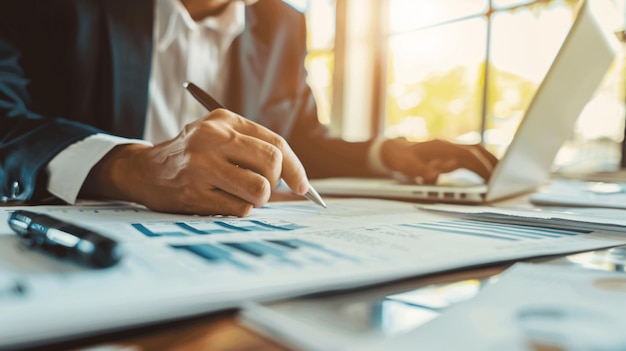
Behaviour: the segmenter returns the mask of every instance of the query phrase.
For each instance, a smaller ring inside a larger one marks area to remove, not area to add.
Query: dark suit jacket
[[[153,0],[53,0],[2,1],[0,5],[0,200],[10,198],[20,201],[37,200],[47,195],[45,165],[59,152],[69,145],[94,133],[103,132],[134,138],[142,138],[147,104],[152,48],[153,14]],[[305,23],[302,15],[279,0],[263,0],[247,9],[245,31],[234,43],[232,71],[225,106],[234,111],[271,129],[285,137],[304,164],[310,177],[371,175],[366,166],[367,143],[348,143],[341,140],[328,138],[326,129],[318,123],[314,99],[305,82]]]

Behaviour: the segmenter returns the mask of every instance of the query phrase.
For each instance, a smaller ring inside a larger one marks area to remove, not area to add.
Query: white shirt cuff
[[[50,193],[71,204],[75,203],[79,192],[83,184],[91,169],[110,151],[117,145],[128,144],[141,144],[153,146],[152,144],[143,140],[124,138],[100,133],[92,135],[69,146],[56,155],[47,165],[46,170],[49,176],[47,189]]]
[[[382,158],[382,144],[388,139],[384,138],[376,138],[372,143],[368,151],[368,167],[373,171],[382,175],[389,175],[393,172],[386,167]]]

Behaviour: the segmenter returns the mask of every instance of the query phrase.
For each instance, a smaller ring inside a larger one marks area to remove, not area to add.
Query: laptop
[[[484,203],[509,197],[522,193],[532,191],[548,179],[553,161],[562,144],[569,136],[582,109],[592,96],[619,50],[619,44],[615,35],[605,28],[597,17],[592,5],[592,1],[582,1],[576,18],[556,57],[532,100],[512,141],[504,155],[499,161],[487,183],[469,186],[452,186],[404,184],[392,179],[332,178],[315,180],[311,182],[319,193],[328,195],[374,197],[458,203]]]

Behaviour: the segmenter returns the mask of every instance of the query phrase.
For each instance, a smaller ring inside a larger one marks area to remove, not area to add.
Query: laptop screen
[[[493,173],[489,183],[487,197],[488,201],[532,190],[548,178],[555,157],[561,146],[571,134],[576,121],[585,105],[591,98],[619,50],[619,45],[615,36],[604,28],[599,21],[591,1],[582,1],[577,16],[555,59],[530,104],[514,138]]]

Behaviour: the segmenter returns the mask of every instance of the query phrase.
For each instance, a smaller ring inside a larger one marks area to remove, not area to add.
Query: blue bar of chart
[[[274,230],[278,230],[285,231],[300,229],[305,227],[297,224],[291,223],[277,223],[274,221],[267,221],[251,220],[249,221],[259,226]]]
[[[151,225],[138,223],[134,223],[130,225],[144,235],[148,237],[153,237],[176,236],[174,237],[183,236],[188,236],[184,232],[176,229],[169,226],[159,225]]]
[[[264,261],[292,267],[301,267],[320,264],[327,266],[335,262],[346,262],[357,263],[362,262],[359,258],[309,241],[298,239],[286,239],[284,240],[266,240],[235,242],[226,242],[177,245],[170,245],[174,248],[185,250],[204,259],[211,264],[225,264],[239,269],[252,270],[254,265],[246,262],[258,260],[258,268]],[[246,260],[238,258],[244,256]]]
[[[256,220],[250,219],[248,220],[208,220],[200,221],[152,223],[132,223],[131,226],[144,236],[152,238],[198,235],[227,234],[257,231],[256,232],[288,231],[300,229],[306,227],[297,224],[284,221],[272,220]]]
[[[470,237],[476,237],[506,241],[538,240],[549,239],[555,239],[583,234],[587,234],[592,231],[585,230],[525,225],[502,223],[497,223],[474,220],[457,220],[411,224],[401,224],[400,226],[411,228],[442,232],[450,234],[464,235]]]
[[[175,222],[176,225],[183,229],[199,235],[216,234],[227,233],[230,231],[223,227],[213,223],[207,223],[201,226],[194,226],[191,224],[184,222]]]
[[[196,255],[201,257],[206,260],[213,263],[227,263],[233,266],[243,270],[249,270],[252,268],[246,264],[241,262],[235,258],[231,251],[224,249],[212,244],[196,244],[194,245],[172,245],[173,248],[179,249],[186,250]]]
[[[278,261],[290,265],[299,266],[298,262],[288,258],[290,253],[291,249],[287,249],[277,246],[260,242],[240,242],[236,243],[221,243],[224,245],[252,256],[260,258],[266,256],[271,256],[275,257]]]
[[[274,240],[270,242],[287,247],[300,248],[309,248],[329,255],[334,257],[351,261],[356,262],[360,261],[356,258],[342,253],[336,250],[330,249],[318,244],[298,239],[290,239],[286,240]]]

